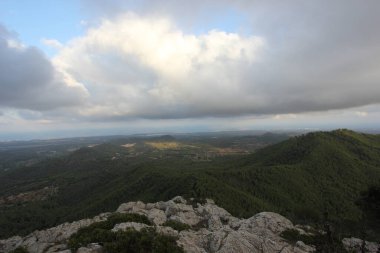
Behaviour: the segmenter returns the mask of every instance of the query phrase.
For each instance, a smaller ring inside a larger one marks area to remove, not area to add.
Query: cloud
[[[58,40],[52,39],[48,39],[44,38],[40,41],[45,45],[56,49],[58,49],[62,48],[63,45]]]
[[[292,119],[297,119],[297,115],[295,114],[278,114],[274,116],[273,119],[276,120]]]
[[[97,119],[167,118],[224,117],[252,114],[261,115],[293,114],[297,113],[343,109],[380,103],[379,81],[380,33],[376,27],[380,20],[376,12],[378,3],[370,0],[367,6],[354,1],[320,2],[292,4],[269,1],[269,3],[240,1],[234,6],[244,15],[251,14],[249,21],[244,26],[248,33],[228,33],[221,30],[213,30],[200,34],[192,33],[182,26],[176,11],[179,5],[169,1],[162,12],[160,8],[154,10],[142,2],[133,6],[128,1],[124,7],[139,10],[143,15],[121,13],[122,8],[115,7],[108,10],[118,12],[117,18],[105,17],[98,26],[92,27],[84,36],[74,39],[65,46],[54,60],[55,65],[74,81],[84,84],[89,93],[88,106],[80,109],[81,116]],[[191,13],[202,13],[213,6],[217,9],[230,6],[227,2],[206,1],[204,4],[196,0],[189,7]]]
[[[356,111],[355,114],[360,117],[367,117],[368,116],[368,112],[364,111]]]
[[[50,61],[45,57],[41,51],[34,47],[28,47],[19,42],[17,38],[4,27],[0,25],[0,107],[9,108],[16,108],[45,111],[61,107],[77,105],[81,103],[85,94],[84,90],[79,85],[69,84],[65,79],[65,75],[57,71]]]
[[[248,97],[244,96],[238,99],[244,92],[246,83],[243,78],[249,78],[249,69],[260,61],[260,52],[265,46],[265,42],[262,38],[255,36],[241,36],[237,34],[214,30],[202,35],[185,34],[175,26],[171,20],[165,18],[143,17],[132,14],[128,14],[115,20],[104,20],[99,27],[89,30],[87,34],[70,42],[60,52],[54,60],[55,65],[76,81],[85,84],[90,95],[89,100],[90,106],[81,110],[83,116],[96,117],[106,117],[123,119],[136,117],[151,118],[167,118],[200,117],[217,114],[224,115],[235,113],[245,109]]]

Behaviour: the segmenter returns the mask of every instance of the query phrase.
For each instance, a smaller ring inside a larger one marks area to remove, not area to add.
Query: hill
[[[137,156],[130,156],[128,149],[111,143],[80,149],[66,156],[48,159],[32,166],[19,168],[0,174],[0,196],[10,196],[25,192],[36,191],[45,187],[54,187],[56,192],[44,199],[14,204],[0,205],[0,237],[5,237],[15,234],[25,234],[34,230],[55,225],[64,222],[92,216],[98,213],[115,209],[119,203],[134,200],[141,200],[147,202],[166,200],[178,195],[199,198],[212,198],[219,205],[238,217],[249,217],[258,212],[265,211],[277,212],[297,222],[305,223],[324,224],[327,220],[346,232],[353,234],[366,230],[375,236],[380,234],[380,228],[371,224],[357,203],[363,193],[371,187],[380,184],[380,136],[358,133],[347,130],[338,130],[330,132],[317,132],[295,137],[262,149],[250,155],[219,156],[209,161],[199,161],[192,159],[179,159],[174,154],[160,159],[151,159],[152,152]],[[369,227],[357,229],[368,223]],[[138,144],[133,148],[138,149]]]

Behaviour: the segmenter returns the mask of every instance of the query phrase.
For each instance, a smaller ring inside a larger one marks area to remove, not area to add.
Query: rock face
[[[362,239],[351,237],[353,238],[344,238],[342,242],[346,250],[349,252],[361,253],[362,251],[363,245],[365,249],[365,252],[372,253],[376,253],[380,251],[380,244],[378,243],[371,242],[365,241],[364,244]]]
[[[60,252],[67,249],[66,242],[70,237],[73,234],[78,231],[81,227],[85,227],[95,222],[106,220],[110,213],[105,213],[94,217],[95,218],[90,219],[85,219],[77,221],[70,223],[65,223],[52,228],[40,231],[36,231],[30,234],[23,238],[18,236],[12,237],[8,239],[4,240],[0,240],[0,252],[8,252],[18,247],[22,247],[26,248],[29,252],[33,253],[52,252]]]
[[[182,246],[185,252],[202,253],[208,252],[213,253],[227,253],[264,252],[268,253],[277,252],[287,253],[294,252],[299,253],[314,252],[315,248],[300,241],[294,244],[290,244],[279,235],[286,229],[296,229],[301,232],[306,232],[295,226],[286,218],[278,214],[270,212],[259,213],[248,219],[241,219],[234,217],[224,209],[219,207],[209,200],[203,205],[199,204],[195,207],[189,205],[185,199],[180,196],[166,202],[150,203],[146,204],[140,201],[121,204],[116,212],[123,213],[135,213],[147,216],[153,222],[154,226],[133,222],[127,222],[114,225],[113,231],[132,229],[139,231],[144,228],[152,227],[159,233],[176,237],[178,245]],[[25,247],[30,253],[54,252],[71,253],[66,244],[71,235],[80,228],[106,219],[111,213],[105,213],[90,219],[81,220],[71,223],[66,223],[46,230],[34,232],[24,238],[17,236],[4,240],[0,240],[0,252],[8,252],[20,246]],[[99,253],[104,252],[103,247],[95,242],[77,250],[77,253]],[[171,220],[187,224],[191,229],[179,231],[165,225],[165,222]]]

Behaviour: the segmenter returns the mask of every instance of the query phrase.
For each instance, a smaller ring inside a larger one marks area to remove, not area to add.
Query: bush
[[[152,229],[144,229],[139,232],[131,229],[126,231],[114,233],[117,239],[103,244],[107,253],[137,253],[144,252],[167,253],[181,253],[185,251],[176,244],[176,239],[173,237],[158,234]]]
[[[107,218],[107,222],[109,223],[110,227],[111,230],[116,224],[126,222],[133,222],[142,223],[148,225],[153,225],[153,224],[146,216],[138,214],[132,213],[120,214],[122,213],[116,213]]]
[[[27,249],[23,247],[19,247],[15,249],[11,251],[9,252],[11,253],[29,253]]]
[[[195,208],[199,205],[197,205],[198,203],[202,205],[206,203],[207,202],[205,198],[198,197],[194,198],[193,197],[188,199],[187,198],[187,202],[190,206],[191,204],[193,208]]]
[[[310,235],[300,234],[300,232],[298,230],[294,229],[288,229],[284,231],[283,231],[280,236],[287,240],[289,242],[294,244],[295,243],[298,241],[301,241],[305,243],[306,244],[314,244],[315,242],[315,237]]]
[[[309,245],[314,245],[316,248],[316,252],[323,253],[345,253],[347,252],[344,248],[342,243],[340,239],[333,235],[325,233],[326,234],[317,233],[314,235],[310,235],[300,234],[299,230],[293,229],[289,229],[284,231],[279,235],[294,245],[297,241],[301,241]]]
[[[137,253],[144,252],[167,253],[181,253],[185,251],[176,244],[176,238],[169,236],[157,234],[153,229],[143,229],[139,231],[132,229],[125,231],[120,231],[114,232],[102,229],[97,229],[83,233],[82,233],[80,237],[74,236],[70,237],[69,246],[74,252],[80,247],[88,245],[90,243],[99,243],[104,246],[105,251],[108,253]]]
[[[173,220],[170,220],[166,221],[163,225],[163,226],[167,226],[173,228],[173,229],[178,231],[187,230],[191,228],[189,225],[178,221]]]
[[[148,220],[146,216],[135,214],[113,214],[105,221],[94,223],[86,227],[80,229],[70,237],[68,245],[74,252],[80,247],[84,247],[91,243],[98,243],[104,246],[105,251],[108,253],[125,253],[144,252],[167,253],[173,252],[174,253],[180,253],[184,251],[176,243],[176,238],[156,233],[153,228],[143,229],[141,231],[137,231],[132,228],[126,231],[118,231],[116,232],[110,231],[116,224],[124,222],[134,222],[143,223],[149,225],[153,224]]]
[[[119,213],[115,213],[108,217],[106,221],[97,222],[90,225],[86,227],[80,229],[74,234],[70,237],[69,242],[69,248],[76,249],[80,247],[85,246],[90,243],[93,242],[112,241],[114,236],[110,230],[117,224],[125,222],[132,222],[143,223],[148,225],[152,225],[152,223],[146,216],[132,213],[123,214]]]

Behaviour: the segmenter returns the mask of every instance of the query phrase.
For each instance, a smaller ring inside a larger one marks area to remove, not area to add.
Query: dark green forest
[[[112,143],[105,143],[92,148],[82,148],[67,155],[49,158],[27,167],[20,167],[0,173],[0,196],[6,196],[53,186],[58,188],[57,194],[50,196],[44,200],[6,205],[0,205],[0,239],[17,234],[24,235],[35,230],[53,226],[63,222],[92,216],[105,211],[113,211],[123,202],[139,200],[150,202],[169,199],[177,195],[200,198],[212,198],[219,205],[237,217],[249,217],[260,211],[272,211],[280,213],[295,222],[321,226],[328,220],[339,233],[360,236],[364,233],[373,238],[380,236],[380,230],[378,213],[379,205],[380,167],[380,135],[363,134],[347,130],[338,130],[330,132],[316,132],[294,137],[258,150],[251,154],[217,157],[211,161],[201,162],[190,159],[179,159],[171,156],[161,159],[150,159],[150,155],[125,156],[120,146]],[[112,159],[116,153],[120,154],[118,159]]]

